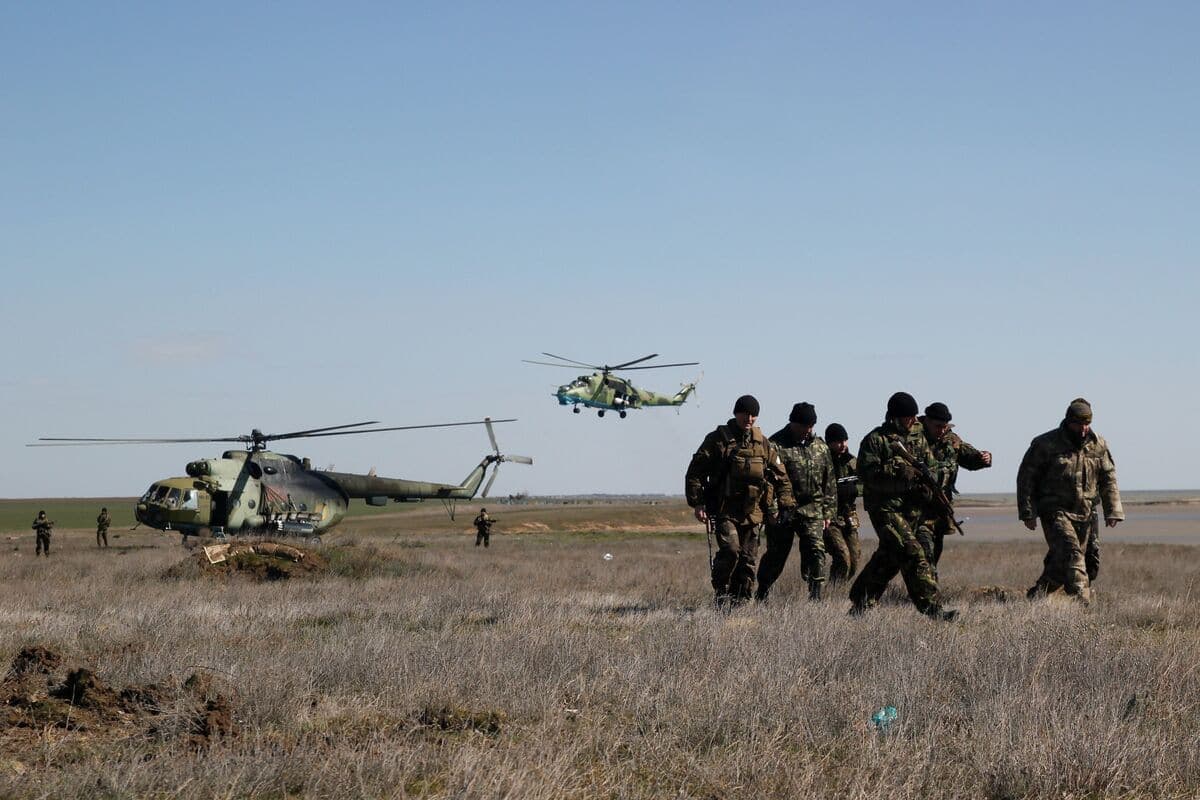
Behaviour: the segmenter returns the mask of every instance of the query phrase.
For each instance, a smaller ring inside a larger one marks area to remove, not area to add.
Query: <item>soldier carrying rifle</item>
[[[47,558],[49,554],[50,544],[52,530],[55,523],[48,519],[44,510],[40,510],[31,527],[36,533],[35,557],[44,553]]]

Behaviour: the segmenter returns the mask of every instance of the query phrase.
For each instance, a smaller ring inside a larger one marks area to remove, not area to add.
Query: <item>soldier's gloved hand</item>
[[[777,517],[777,520],[780,525],[787,525],[791,523],[795,515],[795,507],[789,507],[780,511]]]

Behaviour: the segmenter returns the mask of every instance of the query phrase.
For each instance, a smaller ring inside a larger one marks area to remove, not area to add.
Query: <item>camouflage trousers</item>
[[[758,587],[756,595],[759,600],[766,599],[772,586],[784,569],[794,539],[798,540],[801,562],[801,575],[811,587],[814,583],[823,584],[826,580],[826,555],[823,532],[823,519],[797,518],[786,524],[769,524],[766,530],[767,546],[758,570]]]
[[[49,552],[51,535],[47,532],[38,531],[36,533],[35,556],[43,553],[48,556]]]
[[[858,531],[858,522],[857,513],[852,512],[849,516],[835,518],[824,532],[824,544],[829,557],[829,581],[831,585],[849,580],[857,571],[861,558],[861,549]]]
[[[1031,598],[1053,592],[1061,588],[1069,595],[1077,597],[1086,604],[1092,598],[1091,581],[1098,577],[1100,561],[1098,516],[1093,515],[1089,518],[1081,520],[1074,518],[1063,511],[1041,516],[1042,531],[1049,547],[1043,563],[1043,571],[1028,593]]]
[[[923,515],[919,520],[914,531],[915,535],[925,551],[927,559],[936,579],[938,574],[938,567],[944,546],[944,539],[951,531],[950,521],[944,516],[933,516]]]
[[[107,547],[108,545],[107,528],[97,528],[96,537],[98,547],[102,546]]]
[[[924,549],[914,534],[915,519],[906,517],[897,512],[881,511],[869,511],[869,518],[879,538],[879,546],[852,585],[850,595],[855,611],[860,612],[876,605],[891,579],[899,572],[902,576],[910,598],[919,612],[932,616],[941,612],[941,599],[938,584]]]
[[[486,526],[479,526],[477,529],[477,534],[475,542],[475,546],[478,546],[482,543],[484,547],[489,547],[490,537],[490,527]]]
[[[717,517],[714,527],[718,550],[712,561],[711,582],[718,601],[731,597],[736,603],[750,599],[755,576],[755,568],[759,544],[758,525],[747,521],[737,521],[728,517]]]

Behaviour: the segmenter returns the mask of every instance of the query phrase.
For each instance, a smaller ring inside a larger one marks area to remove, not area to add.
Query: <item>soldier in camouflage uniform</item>
[[[848,435],[844,427],[838,423],[832,423],[825,429],[825,439],[830,451],[834,469],[837,509],[834,518],[825,530],[824,539],[826,550],[830,558],[829,581],[831,585],[849,580],[857,572],[861,550],[858,532],[859,521],[856,509],[856,503],[859,492],[857,473],[857,460],[850,452],[848,445]]]
[[[789,480],[775,447],[754,424],[761,408],[754,396],[744,395],[735,402],[732,419],[707,435],[691,459],[685,478],[685,496],[697,519],[714,529],[719,549],[712,563],[711,579],[718,607],[741,604],[750,598],[758,546],[758,526],[763,521],[764,505],[773,496],[778,507],[780,520],[787,521],[795,506]]]
[[[484,547],[489,547],[490,537],[490,532],[495,520],[487,513],[486,508],[481,508],[479,515],[475,518],[473,523],[477,530],[477,535],[474,546],[478,546],[482,543]]]
[[[922,435],[913,435],[917,420],[918,407],[912,396],[898,391],[888,400],[885,423],[870,432],[862,441],[858,455],[858,473],[863,483],[864,505],[879,539],[879,546],[851,587],[852,613],[858,614],[877,604],[887,585],[897,572],[902,575],[911,600],[920,612],[936,619],[953,619],[957,612],[943,610],[937,580],[924,549],[914,534],[923,508],[929,501],[929,492],[920,481],[918,470],[903,457],[900,451],[907,451],[919,462],[930,464],[930,453]]]
[[[990,451],[980,451],[952,432],[951,413],[945,403],[935,402],[926,407],[924,416],[919,417],[919,430],[923,435],[932,457],[931,472],[950,503],[957,492],[956,483],[959,467],[974,471],[991,467],[992,457]],[[953,511],[948,512],[933,505],[924,509],[916,534],[926,551],[927,557],[936,576],[945,536],[951,532]]]
[[[52,530],[54,522],[48,519],[44,510],[40,510],[31,526],[36,535],[35,556],[43,554],[48,557]]]
[[[1091,429],[1092,408],[1084,398],[1077,398],[1071,402],[1059,427],[1035,438],[1024,456],[1017,475],[1017,494],[1019,517],[1029,530],[1035,530],[1040,517],[1048,547],[1042,574],[1028,593],[1034,597],[1062,588],[1085,605],[1091,601],[1091,593],[1086,555],[1092,530],[1094,510],[1097,500],[1102,505],[1106,527],[1114,527],[1124,519],[1114,462],[1105,440]]]
[[[801,573],[808,585],[810,600],[819,601],[827,578],[824,534],[836,510],[834,471],[829,449],[823,439],[812,434],[817,418],[815,407],[803,401],[793,407],[788,424],[769,438],[777,450],[789,477],[796,508],[788,521],[770,520],[766,526],[767,546],[758,570],[758,586],[756,597],[760,602],[767,600],[771,587],[783,570],[794,538],[798,539],[801,561]]]
[[[96,533],[97,547],[100,547],[103,542],[103,547],[108,547],[107,533],[111,523],[111,518],[106,507],[102,507],[101,512],[97,518],[97,528]]]

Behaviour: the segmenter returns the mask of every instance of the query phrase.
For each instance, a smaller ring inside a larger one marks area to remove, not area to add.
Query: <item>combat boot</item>
[[[822,598],[822,590],[823,582],[813,580],[815,581],[809,581],[809,600],[813,602],[820,602]]]

